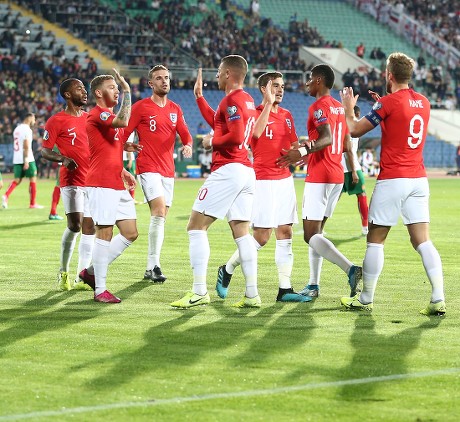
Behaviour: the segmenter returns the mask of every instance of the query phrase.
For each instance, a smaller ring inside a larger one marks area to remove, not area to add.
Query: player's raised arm
[[[121,76],[117,70],[113,68],[115,80],[120,86],[123,96],[122,102],[119,110],[116,116],[112,122],[112,127],[127,127],[128,125],[131,113],[131,90],[129,85],[123,76]]]

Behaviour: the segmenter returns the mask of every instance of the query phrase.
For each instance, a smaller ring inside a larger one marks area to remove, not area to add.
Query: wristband
[[[300,152],[301,156],[302,157],[303,157],[308,154],[307,148],[305,147],[301,147],[297,150]]]

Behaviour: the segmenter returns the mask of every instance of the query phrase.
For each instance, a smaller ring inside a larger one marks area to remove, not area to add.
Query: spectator
[[[356,48],[356,55],[361,58],[364,58],[365,51],[365,47],[363,43],[361,42]]]

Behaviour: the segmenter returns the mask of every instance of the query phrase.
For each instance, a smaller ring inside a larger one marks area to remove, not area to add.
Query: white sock
[[[80,239],[79,246],[79,257],[77,271],[77,279],[78,281],[78,276],[80,272],[84,269],[89,267],[91,263],[92,253],[95,239],[95,235],[88,235],[82,234]]]
[[[322,234],[315,234],[310,238],[309,245],[311,247],[320,255],[338,266],[348,275],[350,269],[353,264],[337,249],[331,241],[322,236]]]
[[[157,216],[151,216],[150,221],[148,237],[148,248],[147,269],[150,270],[156,266],[160,267],[160,256],[164,238],[165,218]]]
[[[310,277],[308,283],[310,285],[318,285],[319,287],[323,260],[323,257],[316,252],[313,248],[309,246],[309,259]]]
[[[109,243],[110,245],[108,259],[108,266],[117,258],[122,254],[122,252],[133,243],[120,234],[116,235]],[[94,274],[94,263],[87,268],[88,273],[92,275]],[[94,250],[93,253],[94,256]]]
[[[95,279],[95,295],[98,295],[102,293],[106,290],[106,281],[109,262],[109,250],[111,242],[96,238],[95,241],[93,251],[93,263]]]
[[[74,232],[67,228],[66,228],[62,236],[61,241],[61,261],[60,265],[61,265],[60,271],[67,272],[69,271],[69,266],[70,262],[76,242],[77,237],[79,234],[79,232]]]
[[[433,303],[445,300],[443,286],[443,274],[441,258],[437,250],[434,246],[431,241],[427,241],[417,246],[417,251],[421,256],[426,273],[432,286],[431,302]]]
[[[245,297],[252,298],[258,295],[257,284],[257,249],[255,245],[253,237],[248,234],[236,239],[235,239],[239,252],[241,263],[241,267],[246,283]]]
[[[108,260],[108,264],[110,264],[123,253],[124,250],[129,247],[132,243],[132,242],[128,240],[123,236],[119,234],[112,238],[110,244]]]
[[[232,274],[236,268],[236,267],[240,265],[241,263],[240,257],[238,248],[233,254],[229,260],[226,265],[226,269],[227,273]],[[261,249],[262,247],[253,236],[253,240],[257,251]]]
[[[287,289],[291,288],[291,277],[293,262],[292,239],[283,239],[281,240],[276,240],[275,257],[275,262],[278,269],[279,281],[279,288],[283,289]]]
[[[193,272],[193,284],[192,291],[196,294],[201,295],[205,295],[207,291],[206,279],[207,275],[207,269],[210,253],[210,248],[207,233],[205,230],[188,230],[189,240],[189,247],[190,261]]]
[[[373,302],[376,287],[378,279],[382,271],[384,263],[384,244],[368,243],[367,244],[363,265],[363,290],[360,295],[359,299],[361,303],[368,304]]]

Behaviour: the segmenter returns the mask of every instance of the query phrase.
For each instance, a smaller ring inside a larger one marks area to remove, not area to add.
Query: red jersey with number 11
[[[348,127],[346,121],[344,109],[341,103],[336,100],[331,96],[327,95],[320,98],[311,105],[309,109],[309,115],[307,125],[310,140],[314,141],[319,138],[317,127],[329,123],[332,136],[332,144],[321,150],[313,153],[307,156],[308,162],[306,182],[321,183],[332,183],[339,184],[344,182],[344,175],[343,168],[341,163],[344,146],[344,141],[345,135],[349,133]]]

